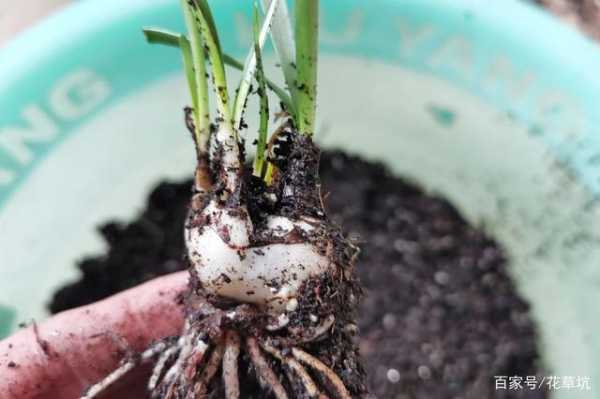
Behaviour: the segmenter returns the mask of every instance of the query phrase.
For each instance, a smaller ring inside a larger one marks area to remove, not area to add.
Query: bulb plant
[[[356,332],[355,311],[360,292],[353,270],[358,250],[327,217],[321,196],[318,171],[319,150],[313,141],[316,111],[319,0],[298,0],[294,1],[295,25],[291,21],[286,0],[262,0],[262,12],[254,4],[253,43],[244,64],[224,53],[207,0],[182,0],[181,5],[188,34],[180,34],[158,29],[144,29],[147,41],[178,47],[181,53],[191,99],[191,107],[185,109],[185,119],[195,144],[197,164],[189,210],[184,232],[190,278],[185,308],[185,324],[180,336],[163,339],[142,353],[123,362],[119,368],[86,391],[83,398],[96,398],[129,371],[142,363],[156,362],[147,388],[153,398],[196,398],[221,397],[235,399],[243,396],[240,383],[243,373],[253,376],[262,390],[261,397],[290,398],[356,398],[365,396],[364,375],[353,336]],[[244,119],[248,98],[257,93],[260,104],[254,163],[247,165],[240,131],[247,129]],[[262,49],[269,35],[272,41],[284,74],[286,89],[279,87],[265,77]],[[279,99],[282,109],[275,119],[277,125],[269,137],[270,107],[267,90],[272,90]],[[225,65],[242,70],[242,77],[231,99]],[[212,119],[209,107],[209,86],[216,97],[216,114]]]

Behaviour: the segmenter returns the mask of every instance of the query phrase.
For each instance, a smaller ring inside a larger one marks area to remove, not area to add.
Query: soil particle
[[[494,376],[542,376],[534,326],[530,318],[528,305],[518,296],[506,269],[507,264],[501,248],[481,231],[467,224],[451,205],[390,174],[384,166],[337,152],[324,152],[321,161],[321,178],[329,215],[352,238],[360,238],[361,251],[357,265],[357,272],[365,291],[359,317],[360,347],[367,371],[371,393],[381,398],[546,398],[546,391],[521,391],[495,390]],[[153,190],[140,217],[131,223],[110,222],[99,230],[109,245],[107,254],[83,259],[78,266],[82,273],[82,279],[57,291],[49,307],[55,312],[92,302],[152,278],[184,268],[182,229],[190,196],[191,180],[181,183],[162,183]],[[354,361],[353,356],[336,352],[332,361]],[[344,326],[348,334],[355,334],[356,326]]]

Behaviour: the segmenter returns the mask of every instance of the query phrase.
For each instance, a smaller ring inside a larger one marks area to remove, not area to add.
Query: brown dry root
[[[206,268],[215,267],[214,254],[210,261],[201,246],[187,240],[190,277],[190,288],[186,301],[186,322],[181,336],[159,342],[141,354],[126,359],[121,366],[102,381],[91,387],[82,398],[89,399],[95,398],[135,367],[143,363],[156,362],[147,388],[154,399],[242,398],[245,393],[241,390],[253,384],[259,392],[250,394],[252,398],[321,398],[347,399],[366,397],[364,374],[353,338],[356,328],[354,320],[360,290],[353,273],[357,250],[326,217],[321,198],[318,177],[319,151],[308,137],[299,135],[288,125],[279,133],[270,158],[276,169],[273,185],[266,187],[263,183],[250,180],[250,173],[225,167],[221,161],[224,156],[223,148],[217,145],[212,160],[199,159],[199,171],[196,175],[195,193],[186,225],[186,234],[194,230],[199,241],[205,232],[218,226],[219,238],[211,238],[217,245],[228,240],[234,224],[218,223],[217,218],[249,218],[253,227],[244,245],[224,246],[225,250],[235,249],[233,260],[244,266],[241,262],[254,251],[263,265],[272,244],[299,244],[309,247],[328,266],[305,278],[296,277],[311,265],[294,263],[281,274],[270,278],[260,276],[249,281],[228,261],[221,267],[216,268],[219,274],[216,278],[206,278]],[[277,292],[284,287],[293,287],[294,294],[276,307],[266,294],[267,302],[256,301],[254,286],[263,292]],[[264,228],[273,215],[294,223],[312,223],[311,229],[295,227],[285,234]],[[246,300],[223,295],[230,283],[245,288]],[[209,203],[220,211],[207,213]],[[228,179],[235,179],[240,184],[220,183]]]

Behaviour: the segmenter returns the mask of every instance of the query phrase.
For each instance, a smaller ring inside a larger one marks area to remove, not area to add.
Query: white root
[[[119,380],[136,366],[136,362],[128,361],[120,367],[115,370],[100,382],[90,387],[87,391],[82,397],[82,399],[91,399],[96,397],[110,386]]]
[[[144,364],[165,350],[167,346],[167,344],[163,342],[158,342],[146,350],[138,357],[132,358],[126,361],[101,381],[96,384],[91,386],[80,399],[91,399],[95,398],[107,389],[113,384],[125,376],[129,372],[140,364]]]
[[[162,353],[153,370],[153,372],[148,382],[148,387],[147,385],[149,391],[153,391],[157,387],[161,377],[164,371],[166,364],[170,358],[176,354],[181,349],[177,346],[173,346]]]
[[[292,348],[292,355],[301,362],[312,368],[321,374],[328,380],[331,390],[335,392],[336,396],[340,399],[352,399],[344,384],[337,374],[317,358],[298,348]]]
[[[185,333],[189,331],[190,327],[189,322],[186,321],[184,328],[184,333],[171,348],[167,349],[158,360],[155,366],[151,377],[148,384],[148,389],[152,392],[160,386],[164,386],[165,396],[167,398],[175,393],[174,392],[179,383],[192,381],[196,373],[196,369],[201,362],[208,347],[198,332],[190,333]],[[165,365],[174,352],[179,352],[174,362],[161,379]]]
[[[281,329],[285,327],[289,324],[289,317],[284,313],[277,315],[277,318],[275,318],[271,319],[269,323],[267,324],[265,328],[269,331],[276,331]],[[294,298],[290,301],[295,300]]]
[[[285,389],[268,363],[262,354],[258,343],[256,339],[252,337],[248,337],[246,340],[246,344],[249,356],[254,367],[260,383],[263,388],[270,389],[276,399],[289,399]]]
[[[213,378],[217,372],[221,364],[223,357],[225,348],[225,344],[222,339],[217,345],[214,349],[203,370],[199,378],[196,382],[193,389],[194,398],[204,398],[207,394],[208,385]]]
[[[204,341],[203,339],[198,339],[190,355],[185,368],[183,375],[185,379],[189,382],[193,381],[197,370],[203,359],[209,347]]]
[[[240,351],[240,339],[239,334],[233,331],[228,331],[225,338],[225,350],[223,358],[223,378],[225,389],[226,399],[238,399],[240,396],[240,386],[238,372],[238,362]]]
[[[286,368],[286,372],[288,373],[288,379],[295,380],[291,374],[294,373],[298,376],[307,395],[311,398],[327,399],[324,395],[320,395],[319,389],[304,367],[296,360],[292,358],[284,356],[278,349],[264,342],[261,345],[263,349],[283,363]]]
[[[316,326],[309,329],[307,333],[301,330],[298,330],[298,328],[290,329],[292,332],[296,333],[301,337],[300,342],[305,343],[312,342],[317,340],[327,334],[332,327],[335,321],[335,315],[330,315],[323,320]]]
[[[185,333],[175,343],[164,341],[155,344],[141,354],[128,360],[104,379],[90,388],[81,399],[95,399],[109,387],[123,377],[134,368],[159,356],[148,384],[149,391],[160,395],[166,399],[174,399],[181,388],[186,390],[185,399],[200,399],[208,397],[208,389],[220,368],[226,399],[239,399],[241,393],[239,375],[239,358],[241,350],[240,333],[231,329],[221,334],[205,362],[205,356],[209,351],[209,346],[200,332],[190,331],[190,325],[186,322]],[[254,336],[245,338],[246,351],[261,386],[272,393],[276,399],[289,399],[286,389],[264,355],[268,354],[281,363],[288,379],[293,385],[303,390],[307,398],[328,399],[323,389],[315,382],[305,366],[312,368],[327,388],[337,399],[351,399],[341,379],[327,366],[318,359],[296,347],[291,348],[291,355],[284,353],[267,341],[258,341]],[[175,361],[165,374],[166,364],[175,357]],[[331,327],[330,319],[326,319],[323,325]]]
[[[178,340],[176,345],[181,348],[180,353],[174,364],[170,367],[165,376],[163,380],[170,382],[175,381],[180,374],[183,368],[183,366],[193,349],[193,340],[195,337],[195,335],[189,334],[183,334]],[[184,328],[184,331],[188,331],[189,327],[189,323],[186,321]]]

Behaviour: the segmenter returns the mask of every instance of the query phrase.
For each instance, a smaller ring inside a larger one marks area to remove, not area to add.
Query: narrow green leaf
[[[295,0],[296,22],[296,26],[295,30],[296,42],[297,84],[297,116],[298,128],[301,133],[309,136],[314,134],[316,114],[317,76],[318,40],[319,10],[319,0]]]
[[[265,158],[265,153],[267,141],[269,114],[269,109],[268,96],[266,90],[266,81],[263,66],[261,50],[260,35],[260,26],[258,6],[255,3],[254,12],[253,28],[254,38],[254,49],[256,60],[256,78],[259,87],[258,89],[260,100],[260,118],[256,154],[254,166],[254,175],[262,178],[264,170]]]
[[[210,30],[211,35],[214,39],[215,44],[221,54],[222,51],[219,39],[218,33],[210,7],[206,0],[187,0],[189,5],[195,5],[201,12],[205,19],[207,26]]]
[[[208,85],[206,75],[206,65],[204,48],[204,44],[198,24],[192,13],[188,0],[181,0],[181,6],[183,10],[184,18],[190,38],[191,52],[195,79],[194,96],[196,100],[194,104],[195,128],[196,141],[199,154],[205,153],[208,149],[208,144],[210,125],[210,116],[208,90]]]
[[[184,69],[192,102],[194,121],[196,131],[194,132],[199,153],[203,153],[206,149],[210,120],[208,98],[208,92],[206,78],[206,71],[204,57],[204,53],[198,57],[198,55],[194,56],[193,46],[186,37],[185,35],[158,28],[143,28],[143,32],[148,42],[152,44],[159,44],[179,48],[182,54]],[[197,69],[195,63],[202,66]]]
[[[252,79],[255,74],[257,61],[256,50],[256,44],[249,52],[242,72],[242,76],[234,103],[233,112],[234,122],[234,126],[239,127],[242,119],[250,89]],[[256,43],[261,51],[270,29],[272,19],[281,0],[273,0],[266,14],[262,27],[257,28],[259,31],[256,36]],[[254,9],[256,13],[254,23],[261,24],[258,20],[258,10]]]
[[[293,102],[296,102],[296,89],[295,49],[295,42],[293,36],[290,16],[286,0],[282,0],[275,11],[270,32],[271,38],[284,75],[285,82]],[[274,0],[261,0],[263,10],[267,10]]]
[[[181,34],[166,30],[161,28],[150,27],[146,27],[142,29],[142,30],[145,37],[148,42],[152,44],[161,44],[174,47],[179,47],[179,38]]]
[[[232,124],[231,111],[229,107],[229,98],[228,89],[223,59],[219,42],[218,35],[209,7],[206,0],[191,0],[189,4],[193,5],[192,10],[195,16],[199,21],[204,42],[208,48],[208,55],[211,65],[213,79],[214,89],[217,96],[217,107],[225,124]]]
[[[154,44],[161,44],[174,47],[179,48],[181,52],[183,61],[184,69],[192,102],[192,106],[196,111],[198,108],[198,97],[196,88],[197,84],[196,76],[194,72],[194,66],[191,46],[189,41],[184,35],[157,28],[143,28],[143,32],[148,42]]]
[[[275,83],[268,79],[266,79],[266,83],[269,89],[273,91],[277,96],[285,108],[285,110],[293,116],[295,113],[295,108],[291,98],[283,88],[279,86]],[[231,56],[227,54],[223,54],[223,59],[226,64],[231,67],[238,70],[243,71],[244,65],[238,60]]]
[[[197,110],[198,97],[197,96],[196,86],[197,84],[193,66],[192,53],[188,39],[182,35],[178,35],[178,46],[181,50],[183,61],[185,74],[187,79],[189,89],[192,101],[192,105],[195,110]]]
[[[160,44],[175,47],[179,47],[179,38],[180,34],[166,30],[157,28],[144,28],[143,31],[145,36],[149,43],[156,44]],[[295,113],[295,108],[290,97],[284,89],[268,79],[266,81],[267,85],[278,97],[288,112],[293,116]],[[225,53],[222,56],[223,62],[227,65],[238,70],[243,71],[244,65],[232,56]]]

